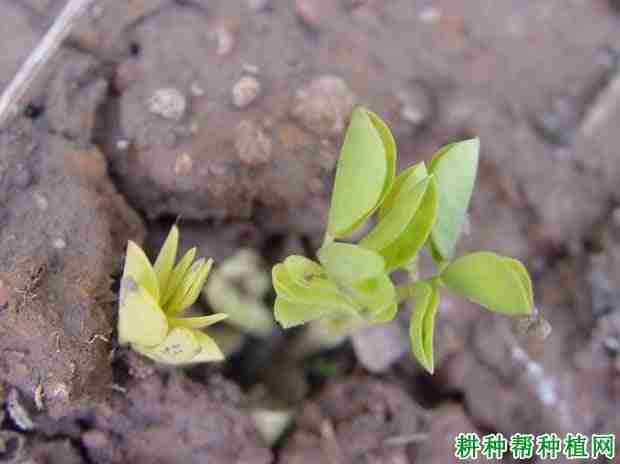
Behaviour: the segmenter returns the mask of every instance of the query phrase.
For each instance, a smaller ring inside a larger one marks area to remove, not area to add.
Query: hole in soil
[[[23,443],[18,436],[10,436],[4,439],[4,450],[0,451],[0,462],[14,462],[14,459],[20,454]]]
[[[604,252],[604,246],[600,241],[595,238],[591,237],[584,239],[582,243],[584,251],[589,254],[598,254]]]
[[[318,353],[307,358],[304,362],[309,389],[309,396],[311,397],[320,392],[329,381],[336,378],[344,378],[352,375],[357,363],[353,347],[349,340],[342,345],[335,348]]]
[[[141,51],[141,45],[136,42],[132,42],[130,45],[129,49],[131,56],[132,56],[136,57],[140,55]]]
[[[43,105],[36,104],[34,103],[29,103],[24,110],[24,115],[28,118],[33,120],[39,118],[44,113],[44,109],[45,109]]]

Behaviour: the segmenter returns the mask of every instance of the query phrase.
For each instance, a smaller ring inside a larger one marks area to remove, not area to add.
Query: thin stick
[[[43,68],[55,54],[64,40],[69,34],[73,26],[79,19],[86,9],[94,0],[68,0],[66,5],[54,23],[22,66],[0,98],[0,130],[8,120],[18,112],[20,102],[32,83],[40,73]]]

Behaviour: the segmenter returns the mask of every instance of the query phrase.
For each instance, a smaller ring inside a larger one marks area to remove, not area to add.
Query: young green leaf
[[[385,265],[384,260],[380,255],[373,251],[353,244],[333,242],[319,249],[318,254],[319,260],[324,267],[328,275],[336,282],[340,285],[348,285],[367,280],[377,276],[385,272]]]
[[[410,189],[400,192],[393,206],[389,211],[379,222],[359,243],[362,247],[370,249],[379,253],[385,248],[399,238],[412,220],[426,192],[430,178],[426,178]]]
[[[347,236],[365,221],[378,207],[386,189],[386,184],[389,180],[391,169],[390,162],[382,138],[366,109],[358,108],[352,114],[351,121],[346,133],[337,167],[327,229],[328,236],[335,238],[342,238]]]
[[[308,322],[320,319],[327,316],[333,316],[339,314],[347,314],[340,309],[331,307],[327,305],[313,303],[309,304],[304,304],[290,301],[278,296],[275,301],[274,314],[276,321],[285,329],[295,326],[304,324]]]
[[[386,323],[392,321],[395,317],[397,313],[398,309],[398,302],[392,302],[392,303],[378,311],[374,316],[371,322],[378,323]]]
[[[140,286],[150,293],[155,302],[159,300],[159,286],[157,277],[151,264],[144,252],[134,241],[128,242],[123,275],[123,279],[130,276]]]
[[[166,288],[161,300],[161,304],[163,308],[167,307],[169,302],[180,288],[185,278],[187,273],[191,266],[196,254],[196,248],[194,247],[187,251],[174,268],[168,280]]]
[[[175,263],[177,253],[179,238],[179,231],[177,226],[173,225],[158,255],[154,265],[154,271],[157,276],[159,285],[160,293],[162,293],[166,287]]]
[[[439,303],[439,293],[436,286],[423,282],[419,282],[415,285],[414,294],[415,302],[411,316],[410,327],[410,338],[413,354],[420,363],[428,372],[432,374],[434,370],[434,363],[433,340],[436,311]]]
[[[352,305],[341,293],[335,284],[322,277],[314,277],[310,280],[308,275],[304,279],[296,277],[290,272],[285,260],[285,264],[276,264],[272,270],[272,281],[277,294],[289,301],[304,304],[316,303],[334,307],[341,307],[346,310]],[[306,282],[301,286],[300,281]]]
[[[506,262],[511,265],[516,273],[518,274],[522,284],[522,286],[525,291],[527,295],[528,300],[533,311],[534,305],[533,288],[532,284],[531,279],[527,270],[523,264],[519,261],[512,258],[506,257]]]
[[[479,155],[479,139],[472,139],[444,146],[434,157],[428,171],[435,176],[439,195],[437,220],[431,235],[432,244],[436,258],[443,261],[451,258],[466,218],[466,214],[476,178]]]
[[[378,317],[383,318],[388,317],[392,310],[392,306],[396,301],[396,290],[390,278],[385,274],[384,274],[353,284],[346,289],[357,303],[366,310],[361,314],[368,319],[373,320]]]
[[[189,363],[201,350],[201,346],[195,334],[197,332],[190,329],[177,327],[172,329],[163,342],[153,347],[135,346],[136,350],[158,362],[174,365],[180,365]]]
[[[120,299],[118,329],[120,344],[134,343],[146,346],[153,346],[162,342],[166,336],[168,325],[165,315],[150,293],[137,283],[131,275],[122,278]]]
[[[193,264],[187,273],[179,289],[167,307],[167,314],[174,315],[186,309],[195,302],[203,288],[213,263],[212,259],[206,260],[203,257]]]
[[[388,126],[378,115],[373,112],[366,110],[374,126],[382,140],[386,155],[387,169],[387,175],[385,181],[381,198],[379,201],[379,205],[381,205],[391,190],[396,176],[397,148],[394,138]]]
[[[298,285],[305,286],[309,285],[315,277],[325,277],[325,272],[321,265],[303,256],[297,255],[291,255],[284,260],[284,264],[287,269],[289,274],[295,281]]]
[[[428,172],[424,163],[424,161],[411,166],[400,173],[396,178],[391,189],[382,204],[379,210],[379,218],[382,219],[391,209],[401,192],[409,190],[428,176]]]
[[[533,298],[530,279],[524,267],[514,259],[501,256],[491,252],[477,252],[460,257],[446,267],[441,274],[441,281],[452,291],[492,311],[498,312],[513,316],[527,315],[532,312],[533,304]]]
[[[418,208],[415,214],[405,230],[396,240],[380,252],[384,259],[387,272],[391,272],[401,267],[405,266],[416,256],[427,240],[436,222],[439,207],[437,187],[434,178],[429,176],[428,181],[424,180],[427,184],[424,195]]]
[[[169,323],[171,327],[181,327],[193,329],[202,329],[224,320],[228,318],[227,314],[220,313],[210,314],[212,315],[191,317],[178,318],[172,317],[168,319]]]

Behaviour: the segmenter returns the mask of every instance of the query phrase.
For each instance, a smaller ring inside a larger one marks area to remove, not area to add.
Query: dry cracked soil
[[[0,135],[0,463],[174,463],[255,464],[366,463],[391,464],[455,462],[452,443],[457,433],[620,433],[620,130],[620,5],[612,0],[485,0],[473,3],[444,0],[126,0],[97,0],[29,91],[21,112]],[[292,252],[309,253],[320,243],[339,146],[351,109],[361,103],[384,117],[396,135],[401,165],[428,158],[440,145],[464,136],[480,136],[482,149],[478,185],[470,209],[470,231],[461,244],[461,250],[489,249],[521,258],[532,271],[538,307],[554,329],[545,341],[521,333],[508,321],[446,296],[440,307],[436,339],[436,374],[429,377],[416,365],[406,346],[406,317],[385,330],[365,334],[340,347],[302,360],[289,356],[296,339],[277,330],[266,339],[236,337],[230,344],[231,358],[226,363],[181,370],[163,369],[116,345],[116,292],[127,239],[143,243],[152,256],[173,220],[181,224],[182,248],[197,244],[201,253],[223,261],[241,247],[257,249],[268,265]],[[4,88],[63,7],[65,0],[0,0],[0,89]],[[252,411],[270,404],[293,411],[293,422],[280,439],[270,445],[257,429]],[[385,346],[387,336],[391,347],[380,355],[363,347]]]

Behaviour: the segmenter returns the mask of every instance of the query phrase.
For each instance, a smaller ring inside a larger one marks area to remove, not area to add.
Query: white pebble
[[[190,87],[190,91],[194,97],[201,97],[205,95],[205,91],[204,89],[199,82],[193,82]]]
[[[436,7],[430,6],[425,8],[419,13],[418,17],[421,22],[428,24],[434,24],[438,22],[441,18],[441,13]]]
[[[260,70],[259,67],[253,64],[247,63],[243,63],[242,67],[243,71],[249,74],[256,75],[258,75]]]
[[[246,107],[252,103],[260,94],[261,90],[260,82],[254,76],[244,76],[235,84],[232,90],[232,96],[233,102],[236,107],[241,109]]]
[[[217,43],[217,49],[216,53],[220,56],[225,56],[231,53],[234,46],[234,39],[233,35],[229,29],[225,27],[219,27],[214,32]]]
[[[48,206],[48,201],[46,197],[42,194],[39,192],[34,192],[33,195],[34,200],[38,208],[42,211],[43,211],[47,210]]]
[[[178,89],[172,88],[163,88],[157,90],[149,100],[148,103],[148,108],[150,112],[157,114],[167,119],[179,120],[184,116],[187,106],[186,98]]]
[[[59,238],[54,239],[52,242],[52,246],[56,249],[65,249],[67,245],[66,241],[62,238],[59,237]]]

